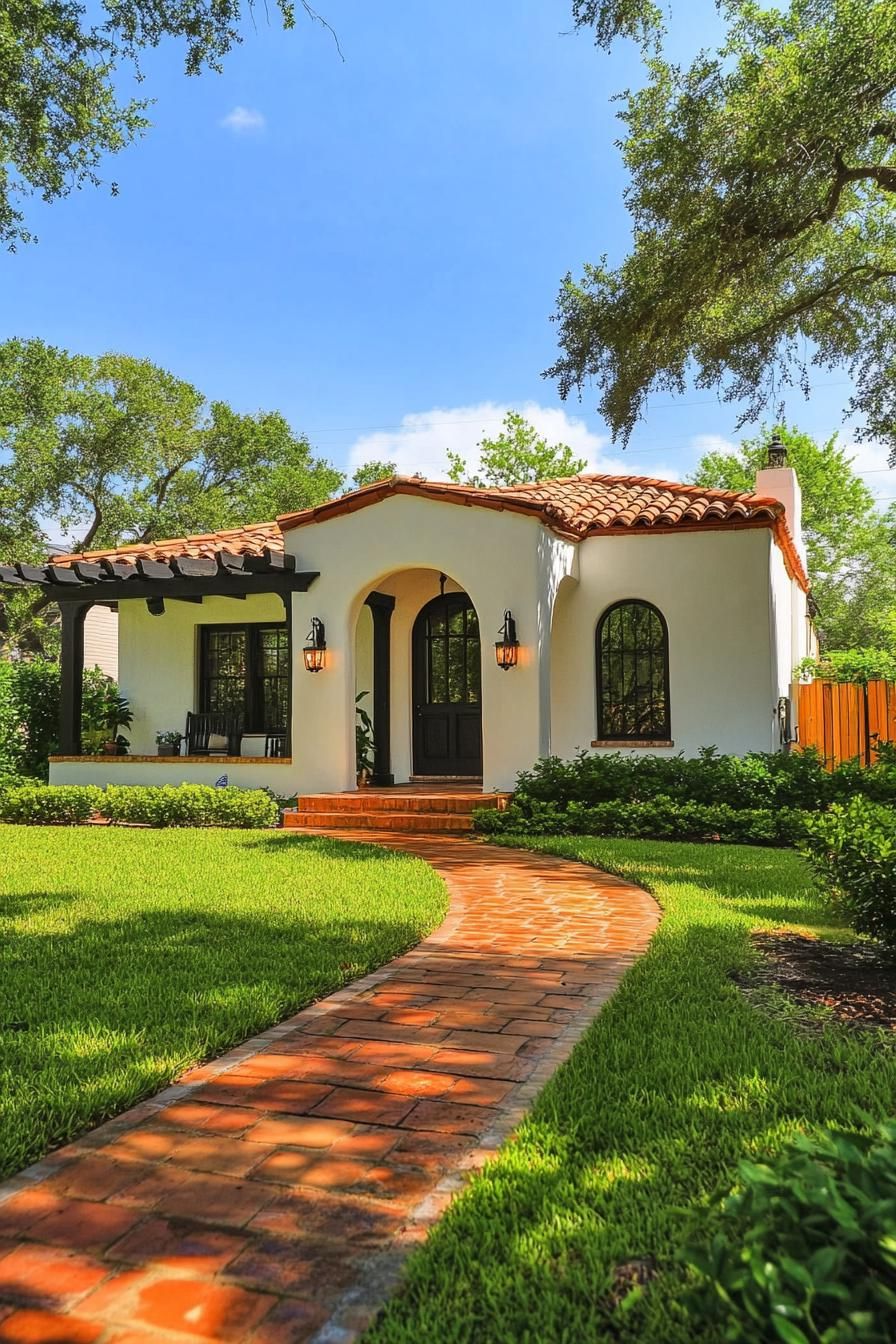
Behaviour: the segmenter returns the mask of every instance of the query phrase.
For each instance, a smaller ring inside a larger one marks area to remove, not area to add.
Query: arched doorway
[[[482,771],[481,649],[478,616],[470,598],[463,592],[444,592],[423,606],[415,621],[412,634],[413,733],[413,766],[415,775],[481,777]]]

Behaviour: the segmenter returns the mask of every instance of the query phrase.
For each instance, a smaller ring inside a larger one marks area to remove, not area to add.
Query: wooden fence
[[[872,765],[877,759],[876,745],[878,741],[896,744],[896,682],[870,681],[866,684],[814,681],[793,687],[793,699],[798,711],[798,748],[815,747],[824,758],[828,768],[849,760],[857,759],[864,765]]]

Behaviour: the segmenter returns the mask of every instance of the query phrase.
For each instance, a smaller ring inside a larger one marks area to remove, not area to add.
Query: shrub
[[[0,789],[0,822],[35,824],[74,824],[88,820],[94,812],[100,812],[108,821],[136,823],[157,827],[172,826],[223,827],[258,829],[276,825],[279,808],[267,791],[188,784],[177,786],[110,786],[106,789],[87,785],[48,785],[34,783]]]
[[[265,790],[242,789],[235,787],[218,788],[196,784],[184,784],[177,786],[109,786],[102,797],[101,812],[111,821],[143,824],[156,827],[175,826],[261,828],[274,826],[278,819],[278,805]]]
[[[806,657],[794,670],[794,677],[799,680],[812,679],[862,683],[872,680],[896,680],[896,651],[876,648],[857,648],[857,649],[825,651],[817,660]]]
[[[103,794],[101,789],[91,786],[50,786],[39,783],[18,784],[0,790],[0,821],[8,823],[29,824],[62,824],[71,825],[86,822],[101,805]]]
[[[648,802],[603,802],[590,806],[574,802],[564,809],[553,803],[535,803],[523,808],[513,802],[503,811],[479,809],[474,814],[476,829],[484,834],[583,834],[614,837],[688,840],[712,840],[734,843],[791,845],[804,834],[803,813],[792,809],[736,809],[724,804],[679,803],[661,794]]]
[[[856,1134],[825,1134],[813,1140],[803,1138],[769,1164],[740,1163],[740,1187],[725,1199],[721,1213],[722,1226],[709,1245],[689,1245],[680,1256],[701,1278],[686,1304],[695,1319],[720,1325],[722,1339],[747,1344],[778,1340],[785,1344],[885,1344],[893,1339],[892,1325],[896,1317],[896,1124],[888,1123],[872,1138]]]
[[[591,805],[605,801],[646,802],[661,794],[682,803],[724,804],[736,808],[793,807],[814,810],[834,800],[844,788],[825,768],[817,753],[750,753],[743,757],[719,755],[713,747],[703,748],[696,758],[647,756],[634,753],[595,754],[583,751],[567,762],[554,757],[545,758],[517,777],[516,802],[554,803],[563,807],[575,802]],[[846,786],[854,790],[857,784],[851,777]]]
[[[555,757],[544,758],[519,775],[512,806],[503,814],[480,812],[475,823],[481,832],[618,835],[636,837],[697,839],[710,836],[738,842],[790,844],[803,833],[799,814],[822,811],[834,802],[860,796],[896,805],[896,756],[883,748],[879,765],[864,769],[852,762],[829,773],[817,753],[750,753],[743,757],[721,756],[710,746],[693,759],[617,753],[597,755],[583,751],[567,762]]]
[[[854,929],[896,947],[896,809],[873,803],[863,798],[854,798],[848,803],[834,806],[825,815],[807,818],[804,849],[818,877],[831,892]]]
[[[30,661],[12,662],[0,660],[0,773],[47,778],[48,758],[57,751],[60,690],[59,664],[47,659],[35,659]],[[117,684],[98,668],[85,669],[83,680],[82,711],[82,736],[88,743],[101,729],[103,738],[109,735],[105,728],[110,704],[118,697]]]

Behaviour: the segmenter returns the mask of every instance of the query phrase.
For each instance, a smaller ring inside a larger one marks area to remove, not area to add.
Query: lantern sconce
[[[503,624],[501,630],[501,639],[495,643],[495,649],[497,665],[501,670],[507,670],[516,666],[518,662],[519,644],[516,629],[516,624],[510,610],[506,609],[504,613]]]
[[[318,672],[323,668],[326,648],[325,631],[324,625],[317,617],[313,617],[306,644],[303,649],[304,668],[309,672]]]

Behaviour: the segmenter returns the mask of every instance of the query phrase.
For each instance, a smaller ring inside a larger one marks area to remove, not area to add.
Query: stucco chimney
[[[787,464],[787,450],[776,432],[768,445],[766,466],[758,471],[756,479],[756,494],[777,498],[785,507],[785,517],[799,555],[805,564],[806,554],[802,531],[802,502],[801,489],[795,470]]]

